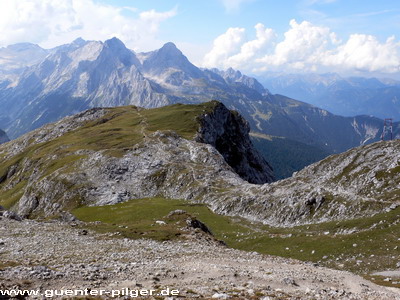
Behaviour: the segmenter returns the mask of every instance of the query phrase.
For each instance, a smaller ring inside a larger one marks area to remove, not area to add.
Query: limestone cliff
[[[270,166],[260,154],[255,150],[249,137],[250,128],[248,122],[237,113],[229,111],[222,103],[218,103],[215,108],[211,113],[204,115],[201,119],[201,126],[198,134],[196,138],[197,141],[209,144],[216,148],[223,156],[227,163],[244,179],[251,183],[265,183],[273,181],[272,170]]]

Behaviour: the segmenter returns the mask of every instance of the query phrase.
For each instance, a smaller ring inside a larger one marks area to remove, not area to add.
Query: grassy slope
[[[128,150],[143,140],[143,134],[150,134],[158,130],[171,130],[183,137],[189,139],[193,138],[199,126],[199,116],[212,110],[218,102],[214,101],[197,105],[187,105],[177,104],[161,108],[144,110],[131,106],[113,108],[104,116],[100,119],[88,122],[82,127],[47,142],[36,144],[32,144],[19,154],[6,161],[0,153],[0,204],[1,205],[10,208],[19,201],[27,184],[28,179],[35,168],[25,168],[27,159],[42,171],[42,178],[58,171],[68,173],[74,170],[74,164],[86,155],[76,155],[76,151],[85,150],[105,151],[107,155],[120,157]],[[9,180],[1,180],[1,178],[5,178],[11,167],[18,165],[16,173],[20,172],[19,176],[20,182],[11,188],[4,189]]]
[[[243,250],[294,258],[306,261],[318,262],[320,265],[347,270],[366,276],[375,271],[384,270],[394,268],[399,259],[400,249],[395,247],[399,244],[400,221],[400,207],[390,212],[376,215],[372,217],[340,222],[334,222],[290,228],[274,228],[264,225],[251,223],[240,218],[232,218],[214,214],[204,205],[192,204],[182,201],[157,198],[135,200],[110,206],[96,207],[80,207],[72,212],[81,220],[91,222],[100,221],[100,223],[91,223],[88,227],[103,232],[119,232],[119,236],[133,238],[147,237],[162,240],[173,239],[181,235],[180,229],[183,220],[171,219],[166,217],[170,211],[181,209],[205,223],[211,230],[217,239],[225,241],[228,246]],[[156,225],[155,220],[164,220],[168,225]],[[400,286],[385,282],[391,286]],[[379,283],[379,277],[374,277]],[[345,230],[349,234],[342,234]]]

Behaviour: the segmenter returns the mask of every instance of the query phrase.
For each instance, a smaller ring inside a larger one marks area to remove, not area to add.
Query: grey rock
[[[22,217],[15,212],[13,211],[5,210],[7,211],[3,211],[3,215],[1,215],[5,218],[14,220],[18,221],[22,221]]]
[[[180,215],[187,214],[187,212],[183,210],[178,210],[180,209],[172,211],[169,213],[168,212],[167,218],[171,217],[175,215]]]
[[[215,147],[222,155],[228,164],[244,179],[251,183],[265,183],[274,181],[272,168],[259,153],[255,150],[249,137],[250,128],[248,122],[240,116],[231,112],[221,103],[216,106],[213,112],[204,116],[201,121],[202,125],[196,139],[197,141],[209,144]]]
[[[285,277],[287,278],[283,278],[282,281],[283,283],[287,285],[298,286],[298,285],[293,278],[291,278]]]
[[[209,228],[202,222],[196,219],[192,218],[188,218],[186,221],[188,227],[191,228],[195,229],[199,229],[205,233],[212,235],[213,235]]]

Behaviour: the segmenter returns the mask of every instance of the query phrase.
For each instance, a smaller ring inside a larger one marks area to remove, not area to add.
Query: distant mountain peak
[[[176,58],[187,60],[186,56],[180,51],[174,43],[170,42],[166,43],[160,48],[160,49],[156,51],[158,53],[156,54],[160,56],[164,59],[178,59]]]
[[[107,59],[117,59],[121,62],[126,66],[129,66],[134,65],[139,68],[140,64],[140,63],[136,56],[134,52],[127,48],[123,42],[114,36],[113,38],[109,39],[104,42],[105,56],[106,54]]]
[[[193,78],[199,78],[204,76],[202,72],[188,60],[186,56],[178,49],[174,43],[168,42],[159,49],[155,51],[145,54],[145,58],[143,63],[143,67],[144,71],[150,74],[155,75],[159,75],[168,71],[169,68],[179,70],[187,74]]]
[[[217,74],[223,78],[226,82],[231,83],[239,83],[244,85],[248,87],[249,88],[253,89],[262,95],[269,94],[269,91],[260,84],[255,78],[244,75],[241,72],[230,67],[226,71],[222,71],[216,68],[211,69],[211,71]]]
[[[235,70],[231,67],[229,68],[225,71],[225,76],[230,78],[234,80],[236,80],[242,77],[242,73],[240,71],[236,70]]]
[[[164,44],[162,48],[160,48],[160,50],[164,50],[169,51],[173,50],[176,51],[176,50],[180,52],[181,52],[173,42],[168,42]]]
[[[109,39],[104,42],[104,46],[105,45],[111,48],[119,48],[126,49],[126,48],[125,44],[122,41],[115,37]]]
[[[17,52],[24,51],[32,49],[42,49],[39,45],[31,43],[27,43],[28,42],[24,43],[19,43],[7,46],[7,49],[9,49]]]
[[[87,41],[80,37],[79,37],[73,41],[72,44],[79,45],[79,46],[83,46]]]

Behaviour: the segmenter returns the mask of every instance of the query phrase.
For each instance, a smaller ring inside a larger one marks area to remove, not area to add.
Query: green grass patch
[[[15,205],[19,201],[22,196],[24,192],[24,189],[27,184],[27,180],[23,180],[10,189],[2,191],[0,199],[0,205],[6,208],[7,209],[9,209]]]
[[[20,265],[22,264],[15,261],[0,261],[0,271],[1,271],[7,268],[11,267],[15,267]]]
[[[159,198],[133,200],[120,204],[98,207],[81,207],[72,211],[79,220],[90,222],[100,221],[96,223],[90,223],[88,227],[103,232],[119,232],[121,237],[136,238],[146,237],[161,240],[167,240],[179,237],[181,233],[180,228],[185,225],[185,219],[189,215],[171,219],[166,218],[169,212],[178,209],[184,210],[190,215],[195,217],[206,224],[217,239],[225,241],[229,247],[247,251],[256,251],[262,253],[315,262],[328,267],[347,270],[366,276],[372,272],[393,269],[398,261],[400,254],[398,243],[400,228],[400,207],[387,213],[378,214],[374,216],[338,222],[329,222],[320,224],[299,226],[292,228],[277,228],[247,221],[241,218],[235,218],[218,215],[212,212],[204,204],[192,204],[179,200],[171,200]],[[167,225],[156,225],[157,220],[165,221]]]
[[[189,215],[198,219],[206,224],[217,238],[222,239],[226,238],[226,234],[234,236],[236,232],[250,233],[251,231],[228,217],[215,214],[203,204],[191,204],[181,200],[175,200],[160,198],[148,198],[144,199],[138,199],[114,205],[95,207],[81,207],[73,210],[73,214],[80,220],[87,222],[94,222],[99,221],[100,223],[90,226],[101,232],[119,232],[123,237],[136,238],[146,237],[158,240],[167,240],[176,238],[182,234],[181,229]],[[181,215],[176,215],[167,219],[169,212],[180,209],[185,211],[189,214]],[[166,222],[166,225],[159,225],[155,223],[158,220]]]
[[[143,110],[141,113],[145,117],[148,124],[147,130],[151,132],[159,130],[170,130],[174,131],[184,138],[188,139],[192,139],[198,130],[199,129],[200,121],[199,117],[207,113],[211,113],[218,103],[217,101],[212,101],[200,104],[190,105],[176,104],[169,106],[147,110]]]
[[[389,281],[386,279],[391,277],[375,275],[366,275],[368,276],[364,276],[364,278],[373,282],[376,284],[384,286],[391,287],[400,288],[400,278],[392,278]]]

